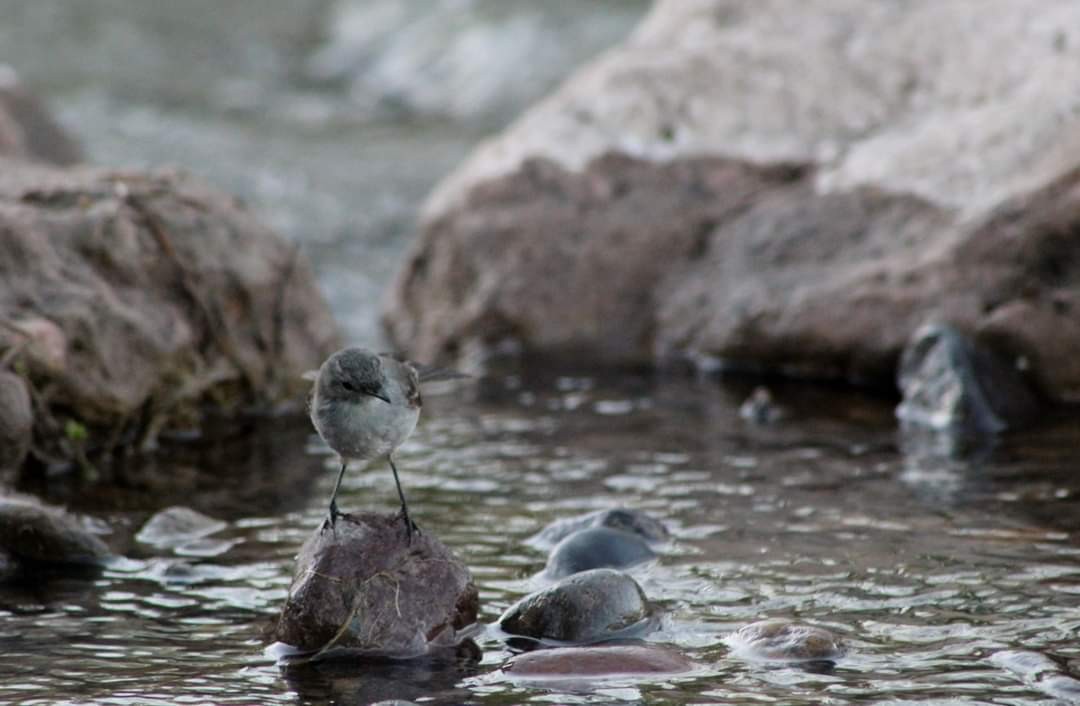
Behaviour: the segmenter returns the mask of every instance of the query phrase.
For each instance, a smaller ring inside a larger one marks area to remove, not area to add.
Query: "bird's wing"
[[[429,366],[413,363],[413,367],[417,370],[418,377],[420,382],[426,382],[456,379],[462,379],[472,377],[469,375],[449,368],[441,367]]]
[[[471,377],[470,375],[445,367],[427,365],[410,360],[401,354],[396,352],[379,353],[412,367],[417,373],[418,378],[420,383],[457,379],[462,379]]]

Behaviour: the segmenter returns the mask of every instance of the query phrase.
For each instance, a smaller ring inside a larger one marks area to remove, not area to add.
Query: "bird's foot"
[[[328,517],[324,521],[321,527],[320,531],[325,531],[328,527],[336,533],[336,522],[338,518],[346,515],[346,513],[340,512],[337,507],[335,502],[332,501],[329,507]]]
[[[418,535],[422,533],[418,525],[415,524],[410,518],[406,509],[402,507],[397,514],[395,518],[401,518],[405,526],[407,538],[407,543],[411,545],[412,536],[414,533]]]

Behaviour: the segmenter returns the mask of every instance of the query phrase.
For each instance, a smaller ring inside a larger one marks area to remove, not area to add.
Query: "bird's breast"
[[[346,458],[358,460],[370,460],[389,454],[412,433],[418,420],[419,410],[397,403],[387,403],[374,397],[356,401],[317,401],[312,410],[312,419],[319,433],[332,449]]]

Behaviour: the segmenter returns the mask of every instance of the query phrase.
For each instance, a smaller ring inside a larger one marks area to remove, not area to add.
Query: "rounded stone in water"
[[[610,569],[595,569],[573,575],[548,588],[526,596],[508,609],[498,621],[498,625],[507,633],[542,641],[578,644],[588,644],[632,635],[647,628],[651,610],[643,590],[632,578],[621,572]]]
[[[528,545],[541,549],[551,548],[570,535],[590,527],[607,527],[637,535],[647,542],[654,543],[665,542],[670,536],[668,530],[660,521],[641,511],[628,508],[616,508],[591,512],[577,517],[559,519],[551,523],[527,541]]]
[[[602,526],[580,530],[564,538],[551,552],[544,573],[546,577],[555,579],[598,568],[625,568],[653,559],[656,555],[638,535]]]

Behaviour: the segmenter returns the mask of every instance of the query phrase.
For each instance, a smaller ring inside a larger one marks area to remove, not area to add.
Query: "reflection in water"
[[[652,640],[671,645],[705,667],[702,672],[677,677],[607,680],[584,686],[517,683],[486,678],[511,653],[492,631],[479,638],[483,656],[377,667],[342,664],[282,670],[263,654],[267,634],[285,597],[298,547],[323,519],[322,500],[334,477],[329,456],[301,452],[312,437],[305,419],[293,420],[277,431],[214,446],[210,462],[191,453],[158,460],[156,472],[132,468],[129,486],[85,492],[73,482],[57,492],[74,509],[107,519],[110,544],[128,557],[96,575],[59,577],[0,590],[0,644],[7,658],[0,668],[0,701],[63,700],[104,703],[172,703],[190,697],[222,704],[433,697],[435,703],[501,703],[548,699],[678,703],[770,698],[785,703],[853,703],[885,699],[934,700],[959,693],[976,701],[1007,693],[1011,703],[1039,703],[1041,683],[1005,670],[989,658],[1002,650],[1021,650],[1057,660],[1076,660],[1080,551],[1075,540],[1078,487],[1072,461],[1075,431],[1069,419],[1001,440],[976,458],[941,457],[903,439],[898,451],[890,404],[820,387],[776,386],[773,393],[789,414],[773,425],[748,424],[737,411],[751,387],[632,376],[616,380],[553,374],[497,376],[426,400],[426,419],[399,453],[418,519],[466,560],[481,591],[482,619],[491,623],[532,585],[547,557],[525,541],[553,519],[616,505],[640,508],[663,520],[674,534],[656,561],[630,570],[663,615]],[[779,617],[826,628],[842,637],[849,649],[831,670],[748,662],[729,654],[724,638],[743,624]],[[152,509],[182,502],[229,522],[211,538],[227,546],[223,554],[192,555],[136,542],[132,536]],[[393,479],[377,468],[348,475],[343,492],[350,507],[395,509]],[[956,473],[938,493],[933,474],[912,479],[915,465]]]
[[[900,477],[924,503],[948,508],[979,492],[979,486],[986,486],[983,467],[1000,440],[996,434],[967,435],[950,430],[937,430],[901,422],[899,432],[900,450],[904,457],[904,469]]]
[[[285,680],[303,701],[311,703],[365,704],[394,699],[414,701],[422,698],[429,704],[461,704],[470,698],[469,690],[457,686],[461,681],[476,674],[482,653],[474,642],[469,641],[446,653],[404,663],[368,661],[358,662],[345,660],[288,667],[282,671]]]

